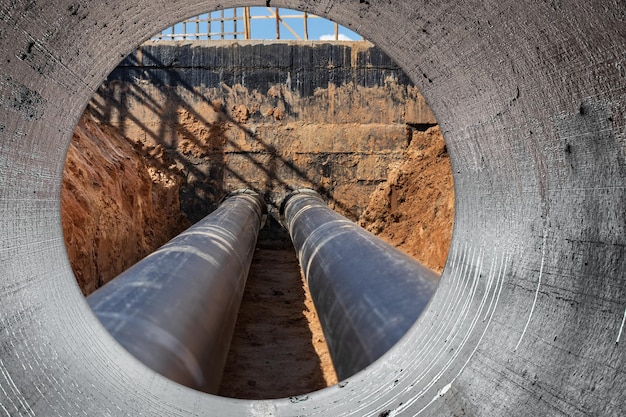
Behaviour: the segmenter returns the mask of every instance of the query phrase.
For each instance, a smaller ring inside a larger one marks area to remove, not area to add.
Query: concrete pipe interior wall
[[[455,174],[456,214],[453,244],[440,286],[426,313],[400,343],[371,367],[334,387],[294,398],[252,402],[217,397],[186,389],[151,372],[119,347],[98,324],[79,291],[66,256],[61,233],[59,198],[63,162],[72,131],[90,96],[119,61],[153,33],[191,15],[211,9],[234,6],[236,2],[189,0],[85,1],[1,0],[0,157],[0,415],[179,416],[195,415],[356,416],[474,415],[478,416],[623,415],[626,398],[626,336],[623,332],[626,302],[625,205],[626,4],[612,0],[586,2],[536,1],[290,0],[272,1],[271,5],[298,9],[333,19],[361,33],[385,50],[417,82],[444,131]]]

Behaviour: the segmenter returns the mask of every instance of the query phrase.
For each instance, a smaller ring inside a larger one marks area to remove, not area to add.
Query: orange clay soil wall
[[[178,198],[179,178],[169,176],[147,164],[144,157],[132,144],[113,129],[98,123],[89,112],[85,112],[75,130],[67,156],[62,187],[62,223],[68,255],[81,290],[87,295],[125,270],[189,226],[189,222],[181,212]]]

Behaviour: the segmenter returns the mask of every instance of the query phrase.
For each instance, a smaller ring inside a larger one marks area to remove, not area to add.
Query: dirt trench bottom
[[[310,294],[302,276],[299,264],[293,249],[257,249],[253,259],[219,393],[221,396],[245,399],[266,399],[288,397],[313,391],[335,384],[337,380],[328,350]]]

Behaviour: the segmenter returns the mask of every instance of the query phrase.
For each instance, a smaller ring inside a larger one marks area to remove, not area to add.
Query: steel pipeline
[[[437,286],[437,275],[413,259],[329,208],[318,193],[312,190],[302,189],[288,195],[282,204],[283,223],[289,232],[295,247],[319,317],[339,379],[350,377],[376,360],[397,342],[409,329],[427,305]]]
[[[89,296],[87,301],[102,324],[120,344],[147,366],[167,377],[184,385],[211,393],[217,392],[220,382],[259,230],[263,225],[266,208],[261,196],[246,189],[229,195],[216,210],[187,230]]]

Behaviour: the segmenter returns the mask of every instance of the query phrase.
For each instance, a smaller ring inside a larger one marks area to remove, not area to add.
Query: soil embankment
[[[433,270],[441,273],[445,264],[451,239],[454,215],[454,195],[452,174],[449,157],[439,126],[433,126],[424,131],[411,130],[411,141],[401,162],[394,164],[389,170],[388,180],[379,186],[372,195],[369,204],[359,221],[360,225],[417,259],[424,265]]]
[[[67,156],[62,187],[62,223],[68,255],[81,290],[87,295],[125,270],[189,226],[189,222],[180,210],[178,198],[179,180],[167,175],[145,162],[145,156],[126,139],[113,129],[96,122],[90,112],[85,112],[75,130]]]

